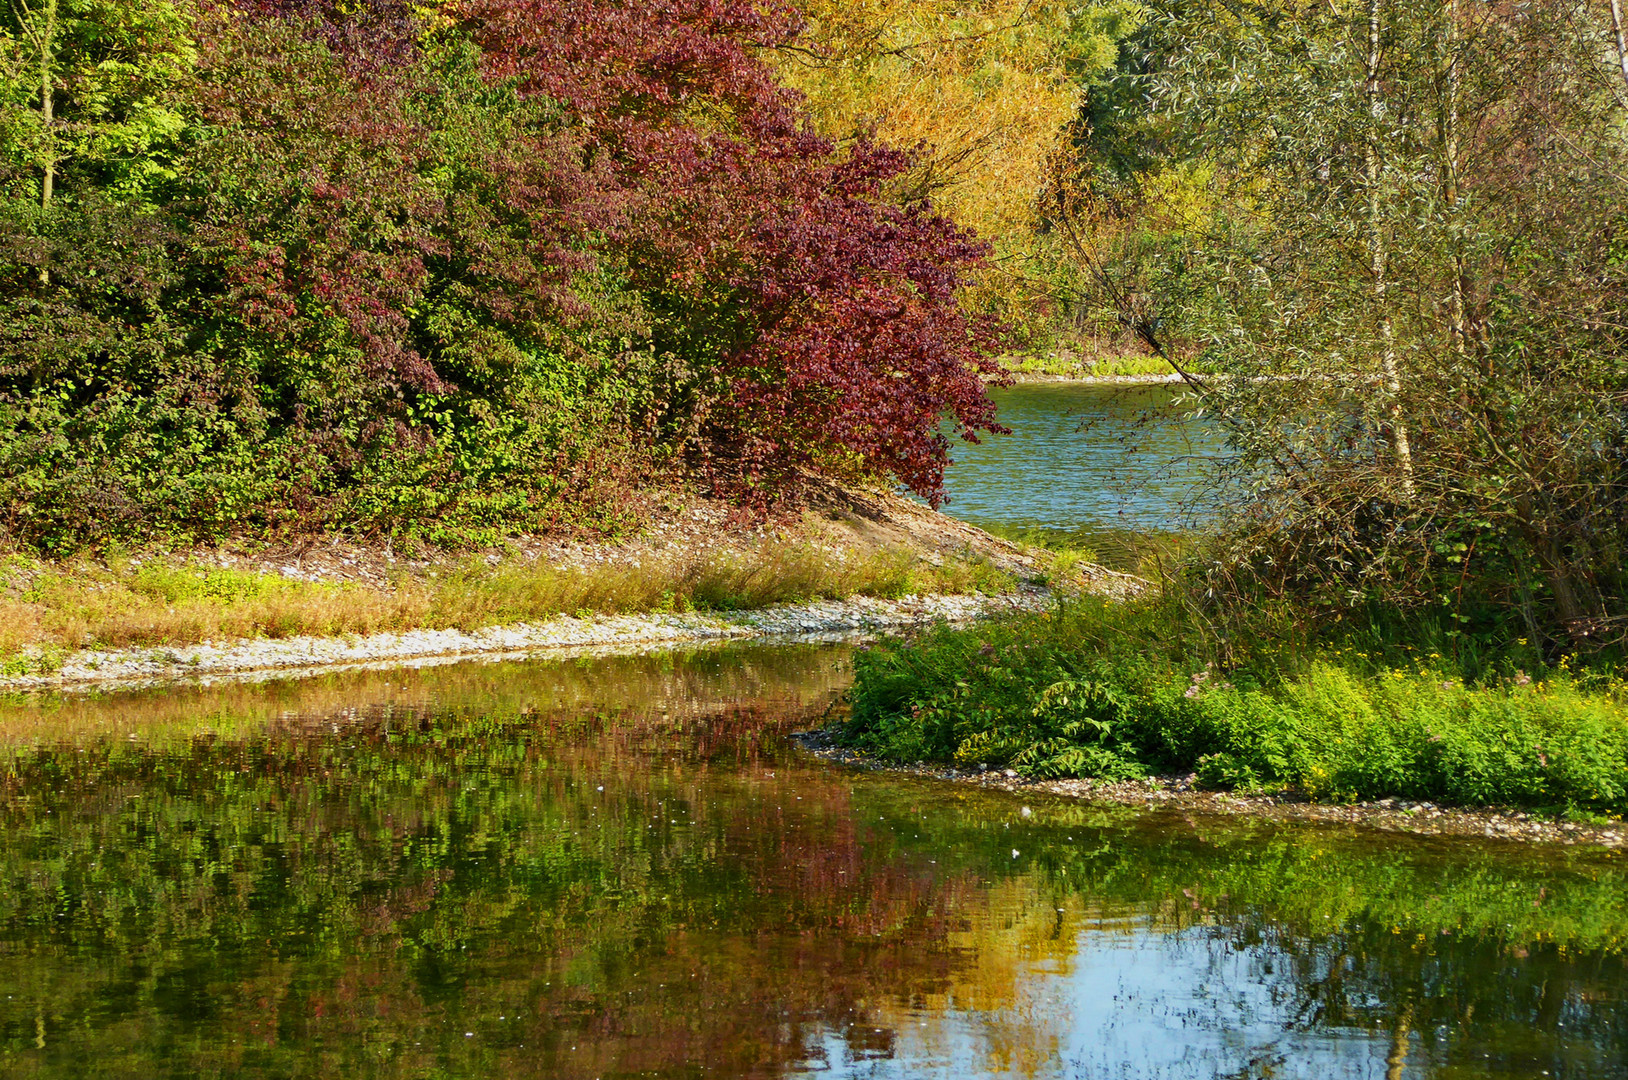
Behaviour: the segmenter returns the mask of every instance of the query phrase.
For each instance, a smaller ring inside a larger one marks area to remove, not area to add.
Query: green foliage
[[[1298,604],[1309,622],[1349,618],[1372,604],[1506,635],[1514,627],[1550,653],[1623,644],[1628,476],[1623,469],[1624,322],[1628,285],[1619,253],[1628,193],[1623,87],[1601,64],[1617,48],[1597,6],[1563,0],[1517,14],[1456,3],[1244,7],[1184,0],[1156,6],[1137,82],[1152,110],[1109,109],[1082,204],[1108,204],[1101,177],[1144,194],[1178,167],[1211,177],[1209,213],[1165,191],[1135,204],[1134,227],[1174,212],[1185,240],[1105,279],[1102,291],[1129,304],[1119,314],[1155,337],[1195,342],[1224,377],[1206,381],[1202,402],[1230,436],[1239,511],[1207,554],[1208,590],[1241,621],[1264,602]]]
[[[322,529],[465,546],[560,522],[618,526],[622,514],[605,485],[650,468],[653,450],[637,436],[653,396],[649,370],[567,339],[546,316],[507,330],[475,301],[483,275],[515,241],[469,204],[465,190],[495,179],[490,147],[510,141],[524,107],[449,108],[483,98],[470,56],[446,59],[410,100],[395,83],[363,92],[326,48],[285,29],[170,6],[62,3],[56,55],[65,73],[59,116],[84,144],[62,145],[56,200],[42,211],[32,153],[0,154],[0,178],[12,177],[17,198],[0,208],[0,269],[12,305],[0,325],[0,495],[10,536],[58,554],[113,537],[187,542],[228,534]],[[411,354],[388,349],[389,319],[379,313],[418,290],[412,326],[442,375],[426,380]],[[427,249],[453,254],[479,244],[489,264],[448,267],[460,284],[426,292],[420,263]],[[5,114],[21,125],[38,105],[18,90]],[[435,121],[427,157],[402,132]],[[439,241],[429,219],[450,205]]]
[[[283,580],[259,573],[216,568],[194,571],[178,566],[162,564],[143,567],[133,574],[128,586],[133,593],[172,604],[203,600],[221,603],[257,599],[291,585]]]
[[[1628,686],[1603,675],[1574,676],[1566,666],[1534,678],[1516,670],[1470,684],[1434,655],[1397,669],[1348,648],[1322,647],[1286,670],[1265,647],[1223,674],[1205,648],[1202,627],[1187,625],[1176,605],[1143,603],[1118,608],[1084,600],[1049,613],[965,630],[941,629],[914,643],[881,645],[858,657],[847,740],[897,761],[928,759],[1014,768],[1028,777],[1083,776],[1119,779],[1155,772],[1195,772],[1201,785],[1226,788],[1294,788],[1317,798],[1360,799],[1400,796],[1463,805],[1501,805],[1620,812],[1628,809]]]
[[[998,328],[961,310],[960,283],[986,250],[975,238],[885,185],[909,167],[910,155],[872,144],[842,148],[814,136],[755,49],[798,32],[789,9],[742,14],[690,1],[676,9],[485,0],[449,5],[46,0],[6,6],[0,23],[0,527],[11,541],[57,555],[111,540],[179,542],[329,530],[466,547],[549,526],[623,527],[625,490],[680,464],[728,494],[769,503],[805,469],[891,474],[933,496],[946,460],[945,417],[962,433],[995,429],[980,378]]]
[[[0,409],[0,499],[12,506],[14,534],[39,537],[47,551],[67,552],[103,537],[158,538],[186,542],[234,532],[270,533],[315,528],[363,536],[391,535],[457,547],[488,543],[513,532],[581,521],[615,529],[622,516],[606,483],[648,469],[652,452],[635,441],[625,420],[634,395],[624,379],[579,367],[571,385],[559,385],[545,366],[540,373],[522,371],[511,389],[528,396],[531,410],[494,413],[475,393],[425,396],[391,439],[376,446],[349,466],[314,448],[297,432],[275,432],[190,408],[167,393],[108,397],[93,411],[73,413],[47,395]]]
[[[34,4],[10,0],[0,8],[0,163],[22,168],[5,176],[0,196],[39,206],[44,168],[49,164],[68,199],[91,187],[116,204],[150,203],[161,186],[178,178],[178,160],[193,118],[175,91],[193,78],[197,57],[191,29],[192,5],[186,0],[38,0]],[[52,90],[50,118],[42,107],[42,83],[47,71]]]

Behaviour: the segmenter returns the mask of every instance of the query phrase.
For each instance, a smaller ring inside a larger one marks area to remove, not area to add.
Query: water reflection
[[[824,767],[786,747],[784,732],[817,721],[843,687],[843,652],[791,648],[568,664],[508,664],[11,707],[0,712],[9,754],[0,776],[0,1074],[8,1076],[876,1076],[1539,1076],[1625,1077],[1628,889],[1620,857],[1481,847],[1042,802]]]
[[[1075,383],[1032,383],[992,392],[1002,422],[1014,432],[973,445],[957,443],[951,451],[955,462],[946,473],[946,513],[981,527],[1043,536],[1093,548],[1109,564],[1134,563],[1132,551],[1138,537],[1188,528],[1212,509],[1201,463],[1221,452],[1222,438],[1212,424],[1171,406],[1181,390],[1165,385],[1099,385]]]

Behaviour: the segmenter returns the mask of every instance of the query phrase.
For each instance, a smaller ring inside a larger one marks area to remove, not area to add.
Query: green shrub
[[[1261,657],[1225,672],[1187,652],[1180,611],[1160,602],[1114,607],[1094,601],[966,630],[941,628],[913,642],[881,645],[859,655],[846,740],[895,761],[924,759],[1010,767],[1030,777],[1084,776],[1119,779],[1155,772],[1194,772],[1200,786],[1223,789],[1296,789],[1316,798],[1347,800],[1396,796],[1462,805],[1502,805],[1618,811],[1628,809],[1628,685],[1605,677],[1575,678],[1562,668],[1537,681],[1519,673],[1475,685],[1430,666],[1372,668],[1362,656],[1326,647],[1289,669]]]

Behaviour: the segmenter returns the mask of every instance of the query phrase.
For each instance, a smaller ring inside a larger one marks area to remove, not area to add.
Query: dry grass
[[[359,635],[419,628],[473,629],[564,614],[746,609],[852,595],[893,596],[924,592],[1005,591],[1013,578],[981,559],[965,558],[933,565],[902,549],[880,548],[848,553],[808,543],[766,542],[754,548],[715,550],[701,557],[657,559],[580,568],[548,566],[516,559],[492,565],[477,561],[397,577],[386,586],[298,581],[272,574],[208,567],[179,560],[32,563],[15,555],[0,565],[0,662],[38,664],[38,656],[84,647],[181,646],[229,639]]]

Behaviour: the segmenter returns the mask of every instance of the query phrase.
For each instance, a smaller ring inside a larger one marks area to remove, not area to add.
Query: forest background
[[[1618,647],[1628,631],[1625,339],[1628,268],[1628,62],[1617,1],[1308,3],[1199,0],[1068,5],[1013,0],[774,4],[350,0],[7,0],[0,28],[0,524],[11,544],[58,555],[104,544],[340,531],[460,546],[550,526],[617,528],[619,488],[678,479],[761,510],[810,473],[889,479],[936,498],[953,439],[1000,430],[983,387],[1004,352],[1134,348],[1182,373],[1194,400],[1228,430],[1234,514],[1180,572],[1206,626],[1402,618],[1566,649]]]

